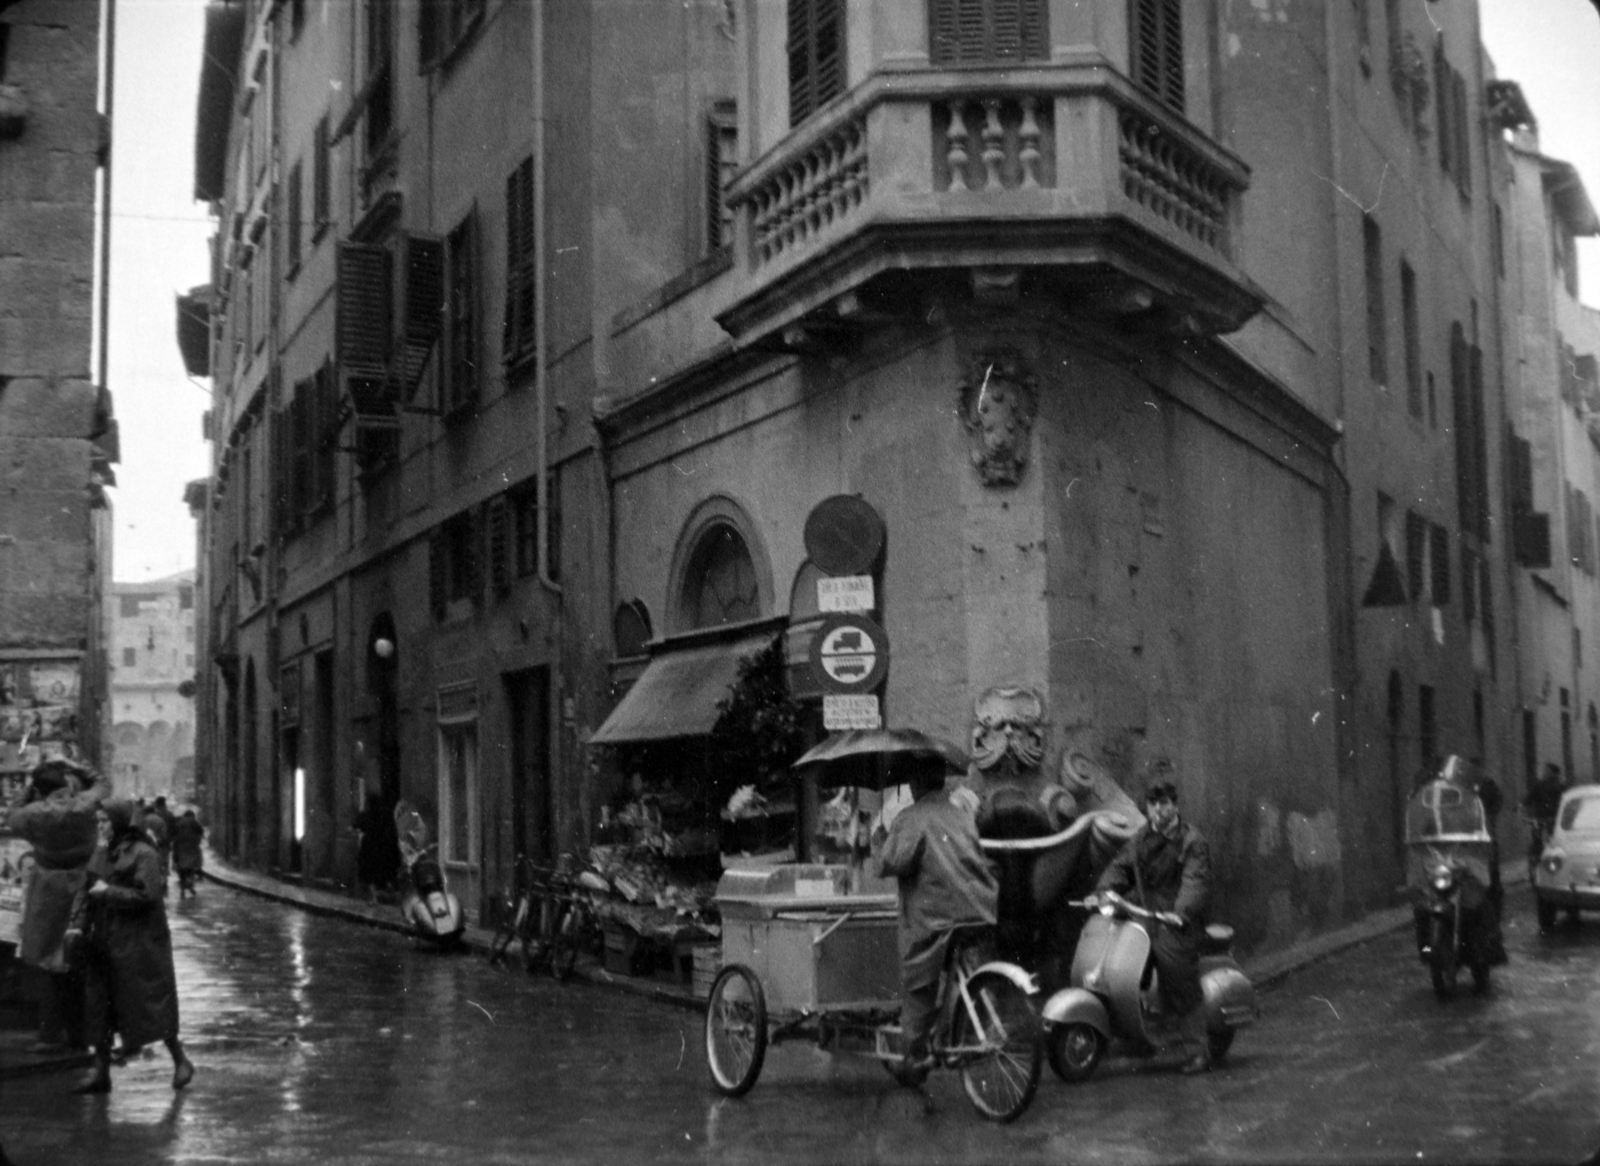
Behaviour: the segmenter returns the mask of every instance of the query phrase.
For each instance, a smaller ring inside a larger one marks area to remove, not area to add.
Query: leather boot
[[[92,1072],[84,1081],[74,1088],[73,1092],[79,1094],[101,1094],[110,1092],[111,1087],[109,1051],[103,1048],[96,1050]]]
[[[1206,1072],[1213,1068],[1205,1006],[1203,1002],[1185,1014],[1180,1023],[1180,1031],[1187,1043],[1198,1051],[1180,1067],[1180,1072],[1187,1074]]]

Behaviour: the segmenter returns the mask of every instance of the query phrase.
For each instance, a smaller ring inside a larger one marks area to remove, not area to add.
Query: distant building
[[[187,571],[146,583],[118,583],[113,586],[114,619],[111,638],[111,692],[114,724],[108,768],[118,794],[149,798],[164,794],[171,801],[186,802],[194,799],[194,679],[196,663],[196,633],[195,572]]]
[[[96,182],[109,157],[109,115],[96,111],[102,5],[74,0],[0,0],[0,468],[0,757],[0,783],[14,782],[43,755],[68,752],[98,765],[107,718],[103,642],[104,594],[110,575],[110,506],[103,487],[112,483],[119,442],[102,358],[98,371],[90,366],[97,327],[104,337],[104,301],[95,303]]]

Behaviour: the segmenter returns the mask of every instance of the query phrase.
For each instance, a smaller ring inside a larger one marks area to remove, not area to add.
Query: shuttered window
[[[498,594],[508,591],[513,580],[511,557],[511,515],[509,499],[505,494],[489,500],[485,507],[485,516],[489,582],[493,590]]]
[[[845,0],[788,0],[788,60],[791,127],[799,125],[830,100],[845,90]]]
[[[934,65],[958,65],[1044,59],[1049,57],[1048,0],[928,0],[930,59]]]
[[[1181,0],[1132,0],[1131,23],[1132,73],[1134,82],[1164,105],[1181,114],[1185,111],[1183,38],[1181,16]]]
[[[302,164],[298,159],[290,169],[287,181],[286,204],[286,258],[289,275],[292,277],[299,267],[302,249],[303,208],[302,203]]]
[[[1363,221],[1367,339],[1369,354],[1369,375],[1373,382],[1381,386],[1387,384],[1387,344],[1381,231],[1375,220],[1365,215]]]
[[[313,153],[312,202],[312,218],[317,235],[330,220],[331,189],[329,126],[328,116],[324,115],[315,126]]]
[[[1423,517],[1412,511],[1406,513],[1405,537],[1406,541],[1406,582],[1408,594],[1415,600],[1423,594],[1426,579],[1427,542],[1429,524]]]
[[[515,368],[533,355],[535,346],[536,254],[533,157],[529,156],[506,179],[506,192],[507,286],[502,338],[502,360],[508,368]]]
[[[476,214],[472,212],[449,234],[446,251],[448,278],[446,296],[447,321],[445,371],[442,406],[446,414],[454,414],[465,410],[476,398],[478,390],[479,348],[477,313],[478,282]]]
[[[1432,601],[1435,606],[1443,606],[1449,603],[1451,596],[1451,560],[1449,532],[1445,527],[1435,524],[1430,528],[1430,584]]]
[[[444,242],[429,236],[408,235],[403,238],[403,306],[401,315],[402,353],[400,374],[406,394],[414,392],[422,377],[429,357],[440,333],[444,303]]]
[[[342,372],[387,370],[392,350],[391,315],[391,255],[388,249],[377,245],[344,241],[338,245],[337,356]]]

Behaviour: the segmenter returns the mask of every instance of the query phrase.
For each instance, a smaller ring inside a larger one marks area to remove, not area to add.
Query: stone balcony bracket
[[[736,209],[732,303],[717,319],[740,342],[779,335],[803,321],[844,316],[868,284],[894,271],[968,269],[980,296],[996,294],[992,271],[1016,271],[1028,289],[1089,290],[1093,308],[1180,322],[1184,332],[1215,333],[1235,330],[1261,306],[1261,294],[1233,264],[1233,239],[1249,171],[1243,162],[1102,63],[949,70],[901,69],[872,76],[747,167],[728,187],[728,200]]]

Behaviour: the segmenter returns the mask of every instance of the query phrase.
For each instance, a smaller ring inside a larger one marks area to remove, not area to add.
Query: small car
[[[1559,911],[1565,910],[1575,922],[1579,910],[1600,910],[1600,783],[1570,787],[1562,796],[1553,830],[1532,873],[1539,927],[1544,931],[1553,927]]]

